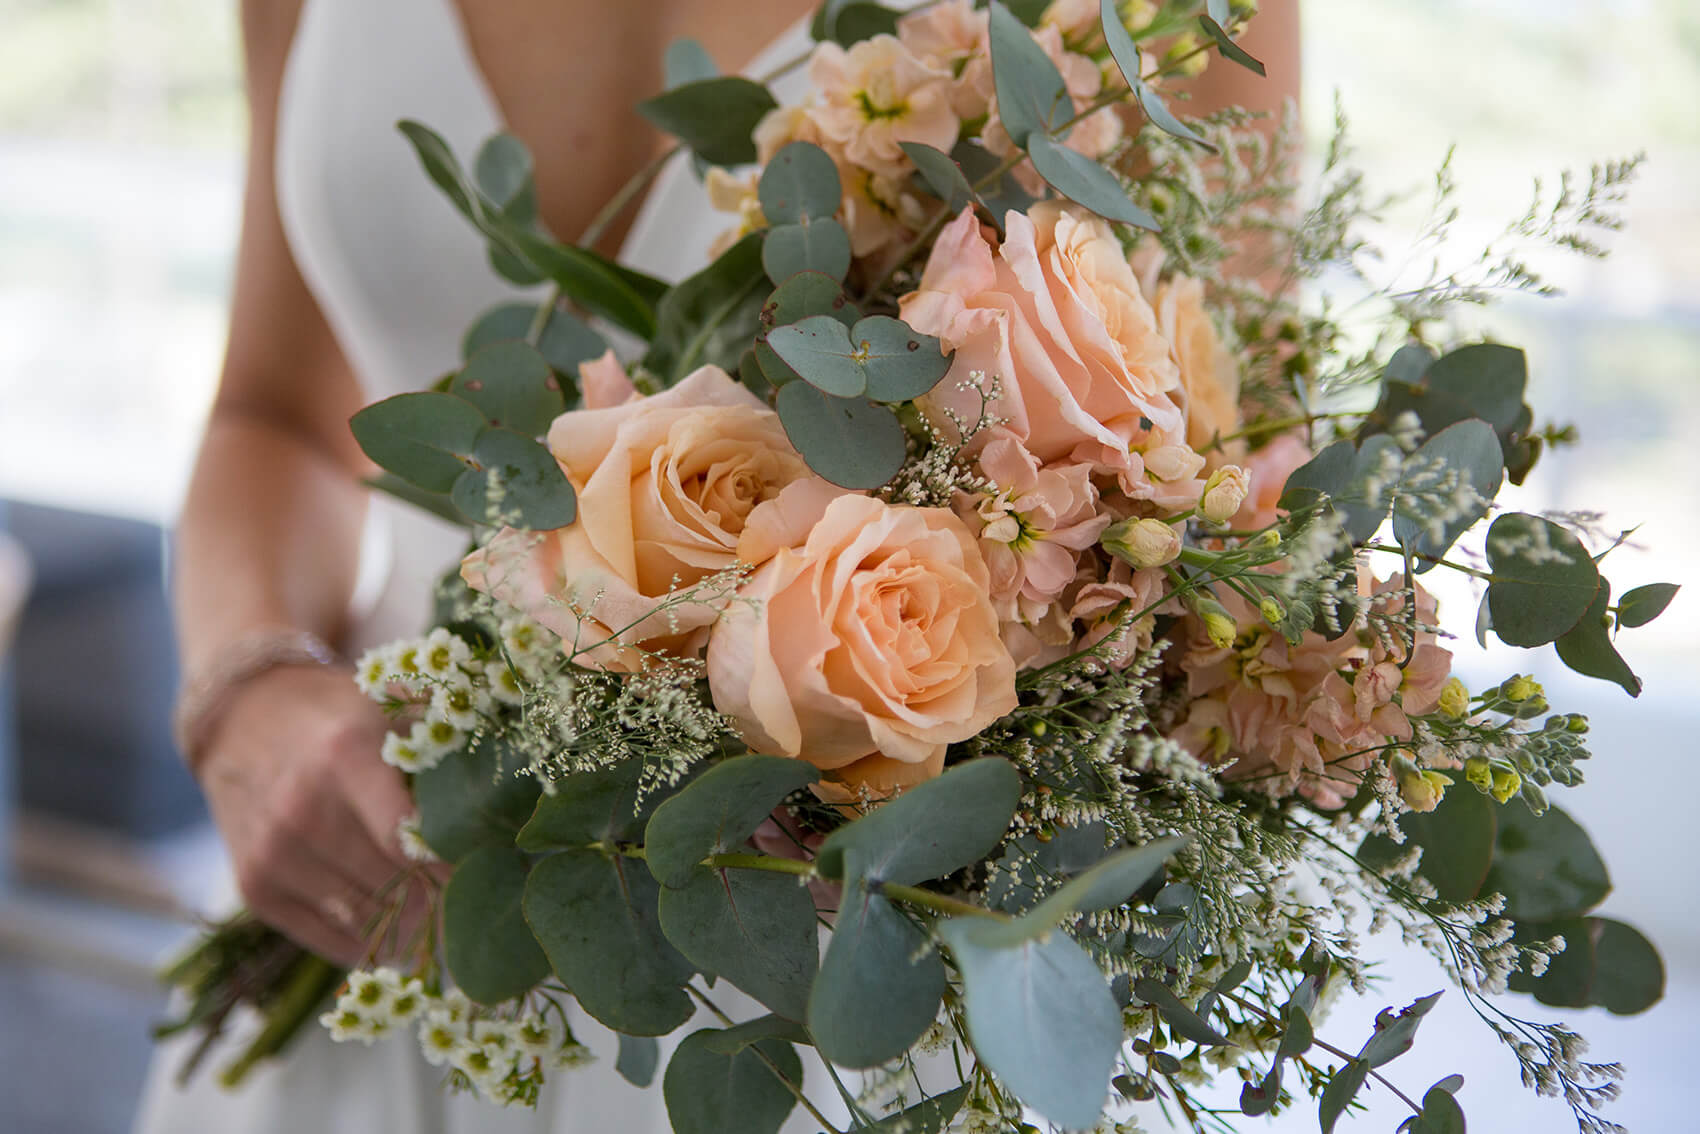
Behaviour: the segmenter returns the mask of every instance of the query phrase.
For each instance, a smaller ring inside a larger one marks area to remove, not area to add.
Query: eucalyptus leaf
[[[824,1059],[852,1068],[871,1067],[901,1056],[935,1019],[947,983],[944,964],[918,928],[879,894],[871,892],[868,882],[859,876],[846,883],[831,940],[809,996],[807,1024]]]
[[[978,1057],[1026,1104],[1059,1126],[1082,1128],[1094,1125],[1102,1110],[1122,1037],[1121,1014],[1098,967],[1079,945],[1061,931],[1011,945],[993,932],[1001,927],[993,920],[978,918],[953,918],[937,926],[962,975],[968,1037]]]
[[[1539,1002],[1554,1007],[1600,1006],[1617,1015],[1633,1015],[1645,1010],[1662,999],[1665,983],[1664,965],[1655,947],[1633,927],[1609,918],[1593,916],[1552,921],[1519,921],[1516,938],[1519,944],[1560,936],[1567,942],[1563,952],[1552,958],[1546,971],[1538,978],[1521,971],[1510,976],[1512,990],[1532,993]]]
[[[1617,651],[1607,628],[1611,586],[1603,577],[1593,603],[1574,627],[1556,640],[1555,647],[1558,656],[1573,672],[1615,682],[1633,697],[1638,697],[1643,684]]]
[[[474,446],[487,425],[483,414],[469,402],[444,392],[414,392],[393,396],[363,408],[350,418],[350,427],[363,452],[379,466],[424,490],[440,493],[450,492],[461,474],[467,470]]]
[[[1600,585],[1599,571],[1586,550],[1571,532],[1541,517],[1520,513],[1506,513],[1498,517],[1489,528],[1485,547],[1492,576],[1486,593],[1495,633],[1507,644],[1530,647],[1552,642],[1576,625],[1592,604]]]
[[[530,815],[542,791],[536,779],[527,772],[527,759],[501,742],[487,738],[477,744],[449,754],[438,765],[413,777],[412,794],[420,816],[421,837],[444,862],[457,863],[482,846],[512,847],[515,836]]]
[[[764,327],[773,328],[796,323],[810,316],[831,315],[848,327],[854,326],[861,318],[860,310],[850,300],[839,281],[819,272],[802,272],[789,277],[773,290],[763,308],[761,318]]]
[[[636,1087],[646,1088],[652,1083],[660,1061],[659,1043],[652,1036],[631,1036],[616,1032],[618,1039],[618,1051],[615,1066],[617,1072]]]
[[[637,112],[656,127],[679,138],[707,163],[729,167],[757,161],[757,151],[752,136],[761,119],[778,105],[768,88],[745,77],[723,76],[687,82],[637,104]]]
[[[899,402],[918,397],[933,388],[950,369],[950,357],[941,353],[937,339],[915,331],[899,320],[886,316],[869,316],[848,329],[833,315],[817,315],[769,332],[766,344],[810,385],[837,397],[852,397],[864,393],[878,401]]]
[[[907,454],[907,435],[897,417],[888,409],[857,398],[842,398],[826,395],[807,382],[795,381],[781,387],[774,403],[789,439],[816,473],[840,487],[871,490],[889,481],[901,468]]]
[[[1153,978],[1145,977],[1134,981],[1134,993],[1141,1001],[1154,1007],[1176,1035],[1205,1046],[1223,1046],[1232,1043],[1192,1010],[1167,986]]]
[[[716,77],[719,73],[719,69],[707,51],[698,40],[681,36],[669,43],[663,56],[664,84],[668,90],[687,84]]]
[[[1020,776],[1008,760],[990,756],[954,766],[938,777],[918,785],[832,833],[817,851],[817,870],[833,879],[859,877],[872,881],[907,885],[937,878],[983,859],[1003,839],[1020,799]]]
[[[1493,863],[1499,809],[1485,793],[1460,788],[1446,792],[1433,812],[1407,812],[1398,821],[1409,842],[1424,849],[1418,873],[1433,885],[1441,901],[1456,903],[1472,900],[1484,891],[1483,884]],[[1383,836],[1372,835],[1362,844],[1358,855],[1371,867],[1386,866],[1407,852]]]
[[[1646,625],[1662,614],[1680,588],[1677,584],[1657,583],[1634,588],[1626,592],[1619,601],[1617,619],[1619,626],[1633,628]]]
[[[1208,15],[1199,16],[1201,28],[1216,42],[1220,55],[1261,76],[1266,76],[1266,67],[1233,41],[1224,29],[1220,21]]]
[[[1521,803],[1513,802],[1498,809],[1493,861],[1480,889],[1482,893],[1500,893],[1506,898],[1505,915],[1516,921],[1545,921],[1582,914],[1598,905],[1609,893],[1612,885],[1605,865],[1584,829],[1560,808],[1551,807],[1538,816]]]
[[[703,365],[713,364],[732,371],[760,328],[760,316],[767,279],[762,264],[762,233],[752,233],[734,244],[708,266],[669,290],[657,306],[657,331],[643,362],[668,388]]]
[[[1411,1128],[1412,1134],[1466,1134],[1465,1117],[1453,1094],[1437,1084],[1425,1094],[1422,1103],[1422,1111]]]
[[[1001,237],[1005,231],[1008,211],[1025,212],[1036,200],[1015,178],[1012,170],[998,171],[1003,161],[980,146],[964,140],[951,150],[951,156],[959,165],[990,215]]]
[[[956,212],[978,199],[960,165],[949,155],[928,145],[916,142],[901,142],[900,147],[913,163],[930,190],[944,202],[947,210]]]
[[[600,356],[608,349],[606,341],[580,319],[563,310],[555,310],[551,315],[536,343],[536,349],[560,377],[572,378],[582,363]],[[535,305],[524,303],[509,303],[495,306],[483,313],[462,339],[462,358],[468,359],[485,347],[504,341],[527,341],[538,310]]]
[[[994,81],[1001,120],[1012,141],[1019,147],[1028,148],[1033,137],[1051,135],[1074,115],[1074,108],[1062,76],[1026,27],[1014,17],[1003,3],[993,0],[989,6],[989,32]]]
[[[533,161],[529,150],[518,138],[505,132],[492,135],[480,147],[474,162],[474,180],[480,192],[499,209],[506,210],[524,195],[531,186],[533,177]]]
[[[1072,915],[1119,907],[1148,881],[1159,873],[1168,859],[1186,844],[1184,839],[1171,837],[1158,840],[1143,847],[1126,848],[1112,854],[1059,888],[1022,917],[980,932],[982,939],[989,943],[995,939],[1010,945],[1047,935]]]
[[[1374,1023],[1374,1032],[1356,1057],[1372,1068],[1382,1066],[1410,1050],[1415,1040],[1415,1034],[1422,1020],[1442,994],[1437,992],[1418,999],[1396,1014],[1389,1009],[1379,1014]]]
[[[867,385],[867,369],[856,360],[849,329],[833,316],[815,315],[788,326],[775,327],[766,337],[768,347],[809,384],[822,392],[841,398],[855,397],[864,393]]]
[[[474,404],[492,425],[504,426],[531,438],[546,433],[551,423],[565,408],[559,384],[550,365],[538,350],[521,341],[496,341],[478,351],[452,380],[450,392]]]
[[[548,449],[532,438],[511,429],[493,426],[480,433],[471,455],[472,465],[458,477],[450,494],[456,506],[471,521],[529,530],[553,530],[572,523],[576,515],[576,496],[560,466]]]
[[[488,847],[475,850],[457,865],[442,895],[444,958],[457,986],[476,1002],[491,1005],[520,997],[549,975],[549,963],[523,917],[522,902],[529,868],[525,856],[511,847]]]
[[[751,754],[728,759],[714,766],[657,807],[648,822],[644,837],[648,867],[663,886],[681,886],[690,881],[705,857],[742,845],[787,795],[818,780],[818,772],[805,761],[774,756]]]
[[[1366,1081],[1370,1068],[1362,1060],[1351,1060],[1335,1072],[1322,1092],[1319,1105],[1319,1120],[1322,1134],[1331,1134],[1339,1118]]]
[[[634,1035],[664,1035],[683,1023],[693,1012],[693,1001],[683,987],[694,970],[662,934],[655,911],[659,887],[639,863],[593,850],[575,849],[552,855],[534,866],[525,888],[524,914],[554,971],[588,1013],[614,1030]]]
[[[775,1070],[800,1089],[803,1069],[794,1047],[774,1038],[727,1056],[716,1051],[709,1044],[718,1031],[705,1028],[686,1037],[672,1055],[663,1078],[663,1094],[673,1134],[777,1134],[796,1103],[795,1096],[775,1074]]]
[[[775,153],[762,172],[758,185],[758,195],[764,216],[771,225],[794,224],[833,217],[841,206],[842,188],[836,164],[824,150],[812,143],[797,141],[788,144]]]
[[[383,471],[373,476],[364,478],[361,483],[368,487],[426,511],[451,524],[465,526],[469,522],[454,505],[447,493],[432,492],[419,488],[391,472]]]
[[[595,843],[627,842],[636,840],[659,801],[652,795],[638,802],[639,761],[632,760],[611,767],[575,773],[558,782],[553,792],[538,798],[533,814],[516,837],[519,848],[534,852],[588,846]]]
[[[709,1049],[724,1055],[733,1055],[765,1039],[779,1039],[792,1044],[812,1046],[813,1041],[803,1026],[797,1021],[770,1014],[725,1028],[704,1040]]]
[[[1031,834],[1012,840],[998,862],[987,891],[987,901],[993,907],[1012,914],[1019,914],[1033,907],[1039,899],[1039,888],[1023,876],[1035,872],[1044,878],[1065,879],[1085,870],[1106,857],[1107,828],[1103,822],[1095,821],[1079,827],[1060,827],[1044,842]]]
[[[1153,231],[1160,228],[1153,216],[1130,199],[1121,181],[1100,163],[1043,134],[1035,133],[1028,137],[1027,148],[1034,167],[1052,187],[1065,196],[1106,219]]]
[[[1440,558],[1463,532],[1486,515],[1503,482],[1503,452],[1498,438],[1490,424],[1475,418],[1459,421],[1434,434],[1404,462],[1401,489],[1394,502],[1393,532],[1400,545],[1418,555]],[[1448,481],[1459,485],[1459,492],[1441,491]],[[1435,565],[1430,562],[1417,566],[1419,573]],[[1443,497],[1437,502],[1430,499],[1430,493]],[[1469,507],[1462,506],[1468,489]]]
[[[848,47],[877,35],[895,35],[901,13],[877,3],[853,0],[840,6],[833,24],[832,39],[842,46]]]
[[[810,891],[793,875],[749,869],[717,869],[698,866],[681,889],[663,888],[658,902],[660,924],[669,941],[692,962],[724,978],[783,1017],[801,1021],[806,1015],[811,984],[817,971],[819,950],[815,905]]]
[[[869,1134],[941,1134],[966,1100],[972,1085],[965,1084],[924,1100],[888,1117],[863,1128]]]
[[[777,284],[800,272],[818,272],[840,281],[847,275],[851,261],[851,248],[848,235],[837,221],[829,217],[798,224],[778,224],[766,230],[762,250],[762,264],[767,277]]]

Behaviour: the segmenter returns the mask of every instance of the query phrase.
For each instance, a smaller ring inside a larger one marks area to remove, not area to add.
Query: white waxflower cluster
[[[367,696],[382,703],[398,699],[424,710],[408,731],[387,734],[381,751],[384,761],[408,773],[424,772],[461,747],[505,706],[520,706],[525,702],[527,681],[538,677],[554,643],[552,634],[528,620],[514,619],[501,624],[502,651],[480,661],[466,641],[444,627],[434,629],[422,639],[403,640],[365,652],[356,666],[356,684]]]
[[[501,1105],[534,1102],[546,1069],[578,1067],[593,1061],[593,1054],[575,1039],[560,1012],[526,1012],[516,1017],[490,1016],[456,988],[437,995],[428,992],[418,978],[408,977],[389,967],[350,972],[344,992],[320,1020],[337,1042],[359,1041],[368,1044],[413,1021],[418,1021],[418,1041],[427,1063],[456,1072],[483,1097]]]

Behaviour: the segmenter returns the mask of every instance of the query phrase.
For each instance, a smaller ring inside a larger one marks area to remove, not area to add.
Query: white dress
[[[481,242],[425,176],[394,122],[417,118],[442,134],[465,161],[501,122],[469,50],[452,0],[306,0],[288,62],[280,101],[277,160],[279,205],[295,259],[371,400],[421,388],[459,363],[459,336],[481,310],[519,294],[490,271]],[[667,1134],[670,1129],[658,1083],[644,1091],[631,1086],[615,1072],[616,1038],[582,1013],[573,1031],[598,1056],[594,1065],[553,1074],[538,1110],[503,1110],[441,1090],[442,1072],[425,1064],[410,1033],[367,1046],[334,1043],[310,1025],[283,1058],[256,1070],[239,1092],[222,1091],[209,1067],[184,1091],[170,1081],[187,1048],[170,1044],[156,1057],[137,1117],[136,1134]],[[463,551],[464,532],[379,496],[369,512],[354,648],[419,632],[426,622],[431,582]],[[664,278],[677,279],[702,265],[713,237],[733,219],[713,212],[687,165],[677,161],[658,179],[633,227],[621,259]],[[842,1110],[818,1060],[809,1062],[806,1093],[841,1125]],[[775,43],[750,68],[756,74],[808,48],[801,25]],[[739,1020],[765,1012],[721,983],[714,997]],[[821,1128],[798,1109],[784,1131],[802,1134]],[[675,1037],[717,1022],[705,1017],[687,1024]]]

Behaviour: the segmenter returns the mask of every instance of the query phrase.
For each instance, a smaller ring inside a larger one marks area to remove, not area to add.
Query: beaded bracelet
[[[191,771],[197,770],[205,743],[238,688],[251,679],[282,666],[309,666],[332,667],[344,664],[337,652],[322,639],[308,631],[278,627],[256,631],[226,645],[182,687],[173,714],[173,737]]]

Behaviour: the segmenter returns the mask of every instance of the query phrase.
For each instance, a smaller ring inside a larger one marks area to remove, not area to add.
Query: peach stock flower
[[[919,142],[949,153],[956,141],[960,123],[950,104],[950,72],[927,65],[893,35],[875,35],[846,49],[830,41],[819,44],[809,62],[809,76],[817,101],[809,113],[822,135],[836,145],[850,162],[869,170],[891,176],[904,176],[912,166],[898,143]]]
[[[861,766],[849,774],[874,787],[893,788],[937,771],[947,744],[973,736],[1016,706],[1013,662],[1001,641],[984,562],[967,527],[947,509],[894,506],[808,479],[794,484],[752,513],[738,551],[741,561],[759,565],[709,634],[707,660],[710,690],[716,708],[734,719],[752,750],[804,759],[825,771]],[[862,762],[873,755],[910,768]]]
[[[1109,224],[1083,210],[1055,202],[1041,202],[1026,215],[1010,211],[1005,242],[994,250],[969,208],[942,230],[929,258],[920,288],[902,299],[902,317],[915,329],[937,336],[956,353],[951,372],[920,405],[947,434],[953,430],[949,414],[971,422],[980,417],[980,394],[965,381],[976,371],[999,383],[1001,396],[988,407],[1038,460],[1048,463],[1067,457],[1083,444],[1125,454],[1132,440],[1158,431],[1180,438],[1185,426],[1180,409],[1168,394],[1179,386],[1179,374],[1150,305],[1145,301]]]
[[[681,603],[658,615],[657,608],[676,588],[685,588],[731,566],[750,511],[808,472],[773,413],[717,367],[703,367],[663,394],[564,414],[551,427],[548,444],[578,493],[578,520],[565,528],[541,534],[506,530],[464,560],[461,573],[469,585],[514,606],[570,642],[587,648],[617,633],[623,645],[661,639],[660,647],[684,649],[718,615],[718,604]],[[592,652],[590,660],[606,665],[619,662],[616,650]]]

